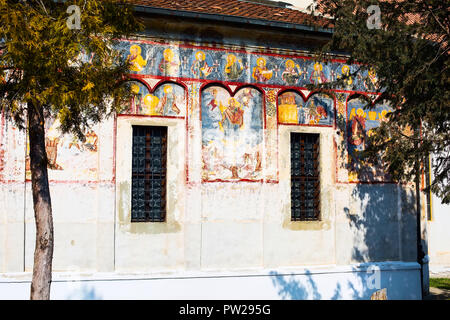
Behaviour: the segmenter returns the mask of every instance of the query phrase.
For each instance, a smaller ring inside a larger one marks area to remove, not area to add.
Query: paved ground
[[[424,300],[450,300],[450,290],[446,290],[432,287],[430,287],[430,295],[424,297]],[[432,268],[430,271],[430,278],[450,278],[450,273],[449,268]]]
[[[445,290],[437,288],[431,287],[430,288],[430,293],[427,297],[426,295],[423,300],[450,300],[450,290]]]

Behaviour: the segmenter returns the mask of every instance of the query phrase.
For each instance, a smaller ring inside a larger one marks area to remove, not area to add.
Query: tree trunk
[[[420,176],[420,159],[416,154],[415,165],[415,180],[416,202],[416,226],[417,248],[417,261],[420,266],[420,280],[422,299],[424,294],[423,277],[423,260],[424,256],[422,244],[421,220],[421,207]],[[419,147],[419,143],[416,142],[416,149],[420,148]]]
[[[50,288],[52,277],[52,269],[53,247],[54,241],[51,202],[48,179],[47,162],[48,162],[46,153],[44,123],[43,110],[29,102],[27,110],[28,114],[31,174],[33,199],[36,228],[36,238],[34,258],[33,272],[30,297],[31,300],[48,300],[50,297]]]

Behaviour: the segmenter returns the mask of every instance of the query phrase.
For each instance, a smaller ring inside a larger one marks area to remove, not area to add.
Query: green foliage
[[[450,290],[450,278],[430,278],[430,287],[433,287],[441,289]]]
[[[375,70],[378,80],[378,101],[387,100],[396,110],[390,114],[390,121],[382,124],[371,137],[367,137],[367,147],[363,155],[372,162],[383,161],[394,178],[399,181],[412,181],[417,171],[415,165],[418,161],[423,164],[430,153],[434,156],[433,169],[434,178],[430,189],[446,203],[450,203],[450,138],[449,51],[450,21],[448,13],[450,8],[449,0],[414,0],[392,1],[354,0],[319,0],[316,9],[316,19],[328,17],[329,27],[334,28],[333,39],[317,52],[317,58],[325,61],[331,58],[330,52],[348,54],[348,63],[359,62],[362,70],[371,68]],[[380,9],[381,28],[368,28],[367,20],[373,13],[366,12],[370,5],[378,5]],[[324,87],[334,87],[335,82]]]
[[[15,120],[16,125],[23,128],[25,124],[27,106],[29,101],[37,108],[43,108],[45,116],[60,116],[62,131],[77,134],[81,139],[87,127],[118,111],[128,97],[130,91],[126,82],[126,76],[129,72],[129,65],[114,48],[116,40],[142,29],[142,24],[133,16],[132,7],[124,1],[76,0],[63,3],[50,0],[25,1],[0,0],[0,73],[0,104],[3,112],[9,117]],[[80,29],[69,29],[67,22],[72,13],[66,13],[68,5],[78,5],[81,11]]]

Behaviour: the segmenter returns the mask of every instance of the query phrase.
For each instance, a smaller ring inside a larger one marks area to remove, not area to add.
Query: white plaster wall
[[[280,299],[295,300],[313,299],[330,300],[367,300],[377,290],[386,288],[388,300],[397,300],[420,299],[419,267],[417,263],[386,262],[373,264],[361,264],[342,267],[330,266],[315,266],[300,268],[280,268],[257,272],[232,271],[219,273],[209,272],[197,272],[169,274],[72,274],[55,274],[52,284],[51,299],[143,299],[166,300],[186,299],[191,300],[276,300]],[[30,283],[29,277],[9,275],[8,277],[0,277],[0,299],[28,299]]]
[[[342,265],[374,261],[415,261],[415,248],[413,207],[409,206],[411,195],[394,185],[374,185],[336,184],[333,145],[334,129],[330,128],[279,126],[279,183],[200,183],[194,179],[187,185],[185,176],[186,150],[186,124],[184,119],[143,118],[126,116],[117,118],[116,165],[116,184],[114,180],[113,141],[114,121],[106,122],[101,129],[98,182],[51,182],[55,229],[54,271],[125,272],[147,272],[151,271],[261,269],[292,266],[334,264]],[[146,125],[167,125],[169,129],[168,164],[168,204],[167,223],[131,223],[131,125]],[[289,139],[291,131],[320,133],[321,197],[321,221],[290,222],[290,146]],[[2,206],[13,206],[3,211],[1,223],[3,241],[2,272],[32,271],[35,233],[30,182],[26,191],[21,186],[4,186]],[[195,177],[201,164],[198,160],[189,172]],[[198,150],[192,147],[186,156],[192,157]],[[26,206],[26,224],[23,224],[23,202]],[[192,140],[199,142],[200,136],[193,133]]]
[[[0,184],[0,272],[20,272],[24,271],[24,204],[25,197],[24,188],[25,166],[25,133],[16,128],[0,114],[1,121],[0,130],[0,150],[4,150],[3,157]]]
[[[184,169],[185,157],[185,119],[144,118],[128,117],[119,117],[117,121],[117,166],[116,205],[117,205],[115,226],[116,230],[115,239],[115,269],[120,272],[146,272],[154,270],[168,270],[183,269],[185,258],[184,246],[185,232],[183,224],[185,196],[185,189],[184,184],[185,178]],[[167,186],[167,213],[166,222],[158,223],[131,223],[131,183],[132,125],[168,125],[168,133]]]
[[[450,221],[450,204],[443,204],[439,198],[432,194],[431,201],[431,220],[426,220],[426,230],[425,230],[428,240],[428,252],[430,268],[437,269],[450,268],[450,235],[449,231]],[[423,194],[422,201],[423,218],[426,219],[426,198]],[[435,178],[431,169],[430,175],[431,181]],[[433,164],[433,155],[431,161]]]
[[[427,222],[428,244],[428,248],[430,260],[430,266],[450,267],[450,233],[448,232],[450,224],[450,205],[441,204],[441,200],[433,195],[432,202],[432,220]]]
[[[115,209],[113,200],[115,196],[113,146],[114,140],[114,119],[109,119],[94,128],[98,136],[98,166],[96,170],[96,179],[91,181],[78,181],[76,174],[81,164],[74,164],[74,168],[65,168],[68,172],[73,171],[72,180],[64,180],[52,179],[53,172],[49,172],[50,178],[50,192],[52,204],[55,243],[53,261],[53,268],[54,272],[87,270],[91,271],[110,272],[114,270],[114,215]],[[25,225],[22,221],[25,235],[20,238],[25,244],[25,255],[22,259],[24,266],[24,270],[15,270],[15,272],[25,271],[30,272],[33,266],[35,242],[35,225],[32,194],[31,189],[31,182],[27,182],[25,196]],[[63,172],[55,172],[60,175]]]

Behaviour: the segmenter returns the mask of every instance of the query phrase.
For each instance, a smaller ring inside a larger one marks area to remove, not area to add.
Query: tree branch
[[[449,38],[450,36],[450,30],[443,25],[436,16],[433,11],[434,10],[428,9],[428,12],[430,12],[434,19],[442,29],[447,35]],[[430,7],[427,1],[424,1],[425,4],[429,7]]]

